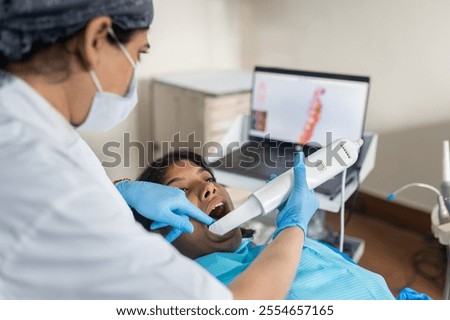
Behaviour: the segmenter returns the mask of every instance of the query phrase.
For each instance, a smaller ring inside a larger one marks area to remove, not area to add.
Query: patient
[[[300,264],[295,278],[286,299],[394,299],[384,279],[379,275],[362,268],[328,247],[316,241],[306,238]],[[216,183],[213,173],[204,162],[201,156],[190,152],[175,152],[167,155],[151,164],[138,179],[179,188],[185,192],[187,197],[193,204],[212,217],[217,220],[229,213],[233,208],[233,204],[226,189],[222,186]],[[192,219],[195,230],[192,234],[184,233],[172,243],[182,254],[192,259],[204,267],[219,280],[226,285],[230,283],[253,262],[266,246],[256,246],[247,237],[249,230],[235,229],[222,236],[210,232],[206,226]],[[134,212],[135,217],[146,229],[150,230],[151,221]],[[170,226],[156,231],[164,235],[170,231]]]

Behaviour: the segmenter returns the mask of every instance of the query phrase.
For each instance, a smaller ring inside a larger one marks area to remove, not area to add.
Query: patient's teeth
[[[224,205],[223,203],[219,203],[215,205],[211,210],[211,212],[215,210],[217,208]]]
[[[217,208],[218,207],[223,205],[223,203],[220,203],[216,205],[216,207],[215,205],[213,209]]]

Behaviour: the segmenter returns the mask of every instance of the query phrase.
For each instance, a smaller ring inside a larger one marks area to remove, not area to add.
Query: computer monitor
[[[270,68],[256,67],[253,79],[252,111],[249,135],[250,140],[256,140],[267,139],[301,145],[315,145],[324,146],[332,141],[328,140],[345,139],[356,140],[362,137],[368,100],[369,86],[369,78],[367,77]]]

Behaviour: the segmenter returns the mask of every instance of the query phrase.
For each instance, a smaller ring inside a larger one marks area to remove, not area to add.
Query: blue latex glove
[[[216,221],[210,217],[195,206],[187,199],[184,192],[177,188],[143,181],[122,181],[116,184],[116,187],[130,207],[134,208],[141,215],[155,222],[152,228],[170,225],[173,229],[165,238],[170,242],[174,241],[183,232],[193,233],[194,229],[193,225],[189,222],[189,217],[193,218],[204,224],[209,225]]]
[[[165,237],[167,241],[171,243],[172,242],[176,240],[183,232],[181,229],[173,228],[172,229]],[[155,230],[167,227],[169,224],[162,222],[160,222],[154,221],[150,227],[151,230]],[[180,215],[180,218],[187,220],[190,224],[188,216],[184,215]]]
[[[277,227],[274,237],[281,231],[286,228],[289,227],[297,226],[303,229],[305,236],[306,234],[309,221],[318,208],[319,202],[313,190],[309,190],[306,180],[306,171],[304,161],[304,155],[302,151],[296,155],[294,165],[294,185],[284,207],[280,211],[276,219]]]
[[[420,293],[410,288],[403,288],[400,292],[396,299],[397,300],[433,300],[429,296],[423,293]]]

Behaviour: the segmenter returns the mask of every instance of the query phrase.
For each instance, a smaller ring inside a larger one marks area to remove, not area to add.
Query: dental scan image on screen
[[[332,141],[326,140],[327,132],[331,132],[331,140],[342,139],[356,140],[361,138],[364,124],[369,86],[368,82],[343,79],[336,79],[290,74],[281,74],[265,72],[256,72],[254,81],[250,135],[255,137],[266,138],[303,145],[307,144],[324,146]]]

